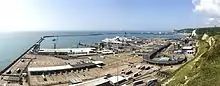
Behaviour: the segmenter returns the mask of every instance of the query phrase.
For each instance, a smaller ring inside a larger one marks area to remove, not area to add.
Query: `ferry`
[[[113,38],[106,38],[103,40],[102,41],[102,42],[109,43],[118,44],[122,44],[123,42],[132,41],[131,39],[124,37],[117,36]]]

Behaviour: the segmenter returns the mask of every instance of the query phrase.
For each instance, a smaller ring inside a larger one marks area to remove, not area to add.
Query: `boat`
[[[117,36],[113,38],[106,38],[103,40],[102,41],[102,42],[109,43],[118,44],[122,44],[124,42],[133,41],[131,39],[124,37]]]

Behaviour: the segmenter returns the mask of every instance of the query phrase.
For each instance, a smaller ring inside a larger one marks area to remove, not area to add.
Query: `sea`
[[[36,32],[32,31],[34,32],[1,32],[0,35],[0,70],[4,69],[7,65],[8,65],[14,60],[19,57],[22,53],[35,43],[43,36],[58,35],[63,35],[60,37],[48,38],[43,41],[41,45],[41,48],[53,48],[54,39],[56,39],[55,43],[56,41],[57,48],[71,48],[78,47],[79,42],[80,43],[89,44],[99,43],[102,40],[106,38],[111,38],[117,36],[135,37],[146,38],[179,38],[183,37],[183,35],[175,34],[173,34],[169,32],[165,32],[165,34],[161,34],[162,33],[161,32],[157,32],[137,31],[56,31]],[[159,34],[156,33],[161,33]]]

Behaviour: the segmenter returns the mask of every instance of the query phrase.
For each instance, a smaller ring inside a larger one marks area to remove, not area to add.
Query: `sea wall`
[[[31,47],[26,50],[26,51],[13,61],[7,66],[2,70],[0,71],[0,75],[1,75],[6,71],[12,66],[20,59],[29,51],[37,45],[35,44],[34,43]],[[35,43],[40,43],[45,39],[41,38]]]

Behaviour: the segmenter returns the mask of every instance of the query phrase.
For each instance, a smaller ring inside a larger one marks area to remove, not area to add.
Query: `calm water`
[[[7,33],[0,33],[0,41],[1,39],[0,46],[0,70],[7,66],[9,64],[16,58],[18,57],[27,49],[33,44],[41,37],[45,35],[77,35],[84,34],[99,33],[103,33],[104,35],[87,36],[61,37],[57,39],[57,47],[59,48],[76,47],[79,42],[87,44],[91,44],[99,42],[103,39],[107,37],[122,36],[124,36],[124,32],[11,32]],[[182,36],[180,35],[175,35],[171,34],[167,35],[162,35],[144,34],[129,34],[129,32],[127,32],[127,36],[129,37],[133,36],[146,38],[159,37],[174,38],[178,38]],[[42,42],[42,46],[40,47],[47,48],[51,48],[53,47],[52,42],[53,44],[52,39],[54,38],[49,38],[51,39],[46,39],[46,40]],[[109,34],[111,33],[116,33],[114,34]]]

